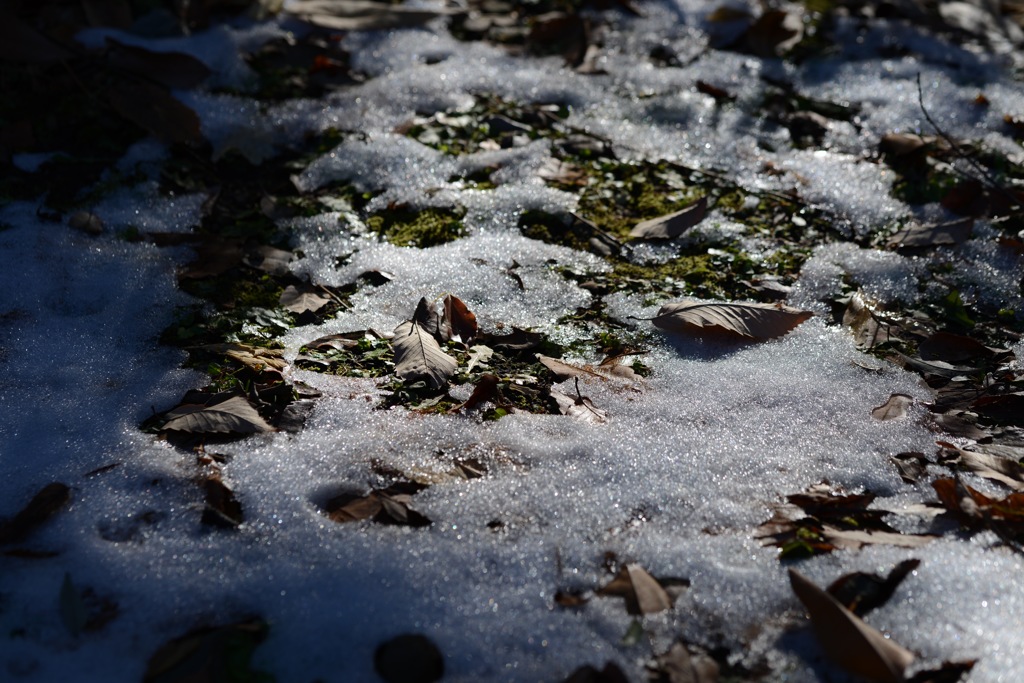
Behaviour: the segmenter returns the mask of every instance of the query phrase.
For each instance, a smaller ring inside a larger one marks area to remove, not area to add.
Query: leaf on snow
[[[283,308],[297,314],[302,314],[307,312],[316,313],[334,300],[327,291],[314,285],[303,284],[300,288],[295,285],[288,285],[281,294],[279,302]]]
[[[456,360],[444,352],[432,334],[428,332],[417,322],[411,320],[402,323],[396,327],[391,342],[394,349],[395,374],[405,381],[425,380],[434,389],[440,389],[446,386],[450,378],[457,368]]]
[[[790,569],[789,576],[793,591],[806,608],[814,631],[822,648],[829,657],[849,672],[879,683],[903,683],[905,669],[914,661],[914,655],[857,617],[828,593],[817,586],[797,571]]]
[[[889,246],[898,249],[908,249],[944,245],[958,245],[970,238],[974,222],[974,218],[962,218],[954,221],[932,225],[924,225],[914,224],[895,234],[889,241]]]
[[[920,565],[920,560],[910,559],[901,562],[894,567],[885,578],[864,572],[856,572],[842,576],[829,585],[826,591],[842,605],[858,616],[863,616],[872,610],[886,603],[903,580]]]
[[[399,483],[382,490],[375,489],[364,495],[344,493],[334,497],[325,504],[324,508],[331,520],[340,523],[359,521],[369,519],[377,523],[418,527],[429,526],[432,522],[425,516],[410,507],[413,493],[423,489],[426,485],[411,483]]]
[[[180,52],[158,52],[120,42],[110,37],[106,37],[107,58],[113,67],[130,71],[156,81],[169,88],[192,88],[201,84],[212,72],[203,62],[188,54]]]
[[[703,196],[693,204],[679,211],[656,218],[640,222],[630,231],[630,237],[637,239],[650,240],[669,240],[680,236],[703,220],[707,212],[707,196]]]
[[[150,657],[142,683],[181,683],[192,681],[261,680],[265,675],[250,668],[249,661],[253,651],[267,636],[269,629],[267,623],[260,619],[255,618],[222,626],[196,629],[169,641],[162,646]]]
[[[709,328],[739,335],[743,337],[761,340],[782,336],[811,317],[812,313],[780,304],[770,304],[747,302],[704,302],[693,299],[686,299],[682,301],[663,305],[652,322],[656,326],[669,331],[701,334]]]
[[[607,412],[596,407],[588,397],[579,396],[575,399],[556,389],[552,388],[549,392],[551,397],[556,401],[561,414],[592,424],[603,424],[608,422]]]
[[[717,683],[720,675],[720,668],[717,662],[704,651],[696,647],[694,652],[683,642],[675,642],[665,654],[657,655],[656,662],[657,667],[654,673],[661,675],[657,680],[667,683]]]
[[[107,94],[110,104],[119,115],[144,129],[166,143],[202,144],[203,139],[200,129],[200,121],[195,112],[173,96],[169,91],[155,84],[142,82],[132,83],[124,82],[111,87]]]
[[[957,452],[957,463],[966,469],[980,476],[990,480],[997,481],[1018,492],[1024,491],[1024,466],[1017,460],[999,455],[962,449],[953,444],[946,442],[937,442],[939,446]]]
[[[661,612],[672,608],[673,600],[659,582],[638,564],[632,563],[622,567],[616,576],[611,582],[597,590],[596,594],[602,596],[616,596],[625,598],[627,613],[637,615]]]
[[[248,434],[275,431],[273,427],[264,420],[244,396],[233,396],[225,400],[211,405],[203,404],[183,404],[165,414],[166,421],[160,429],[164,430],[197,433],[227,433]]]
[[[884,404],[872,409],[871,414],[874,418],[881,421],[885,421],[903,418],[907,415],[907,408],[914,403],[913,397],[905,394],[892,394]]]
[[[605,378],[601,374],[591,369],[570,364],[560,360],[540,354],[536,354],[538,361],[554,374],[559,381],[571,378],[579,378],[594,377]]]
[[[463,344],[470,344],[476,336],[478,329],[476,317],[461,299],[449,294],[443,299],[443,321],[441,325],[442,338],[447,341],[457,337]]]
[[[45,486],[36,493],[25,507],[20,510],[13,518],[0,524],[0,544],[19,542],[25,538],[36,528],[48,520],[70,501],[70,490],[68,486],[59,482],[53,482]]]
[[[235,497],[233,492],[223,481],[218,472],[214,472],[204,480],[202,484],[205,494],[205,505],[201,520],[203,524],[227,528],[235,528],[245,520],[242,507]]]
[[[440,680],[444,673],[444,657],[436,645],[423,634],[403,634],[381,644],[374,652],[374,667],[383,680],[389,683],[403,683],[408,682],[429,683]]]
[[[419,7],[410,7],[371,0],[295,0],[287,5],[286,10],[302,20],[324,28],[344,31],[357,30],[373,30],[419,26],[439,16],[457,13],[451,10],[431,9]]]

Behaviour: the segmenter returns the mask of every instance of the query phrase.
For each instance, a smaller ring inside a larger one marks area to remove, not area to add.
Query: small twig
[[[931,116],[924,104],[920,72],[918,72],[916,79],[919,106],[925,118],[935,131],[937,135],[947,142],[959,158],[963,159],[982,176],[982,180],[986,181],[991,188],[1003,194],[1010,200],[1013,207],[1020,208],[1020,202],[1019,198],[1010,193],[1003,185],[996,180],[991,171],[962,149],[953,138],[944,131]]]

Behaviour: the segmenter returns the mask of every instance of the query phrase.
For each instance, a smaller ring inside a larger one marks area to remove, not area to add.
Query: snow
[[[0,679],[31,682],[140,680],[150,653],[192,627],[258,614],[272,625],[253,662],[282,680],[371,681],[374,647],[401,632],[424,632],[445,654],[446,681],[561,681],[578,665],[616,660],[637,681],[644,661],[677,638],[732,649],[743,662],[766,656],[789,681],[817,681],[824,665],[809,631],[787,628],[802,618],[774,549],[761,547],[751,534],[784,496],[824,480],[851,490],[869,489],[894,504],[934,499],[929,486],[903,484],[887,457],[905,451],[932,452],[937,437],[921,419],[930,394],[916,376],[860,355],[846,332],[815,317],[784,338],[753,346],[661,337],[644,361],[655,373],[637,386],[585,381],[580,389],[611,416],[607,425],[587,425],[559,416],[512,415],[490,424],[465,415],[428,416],[374,409],[375,383],[295,370],[290,374],[324,392],[303,431],[253,437],[217,448],[232,457],[223,472],[245,508],[246,522],[235,533],[202,529],[193,458],[138,431],[138,422],[203,383],[203,375],[179,367],[183,354],[155,343],[185,297],[173,284],[183,253],[115,238],[117,229],[188,232],[198,221],[203,197],[158,198],[152,183],[111,195],[95,208],[109,228],[99,239],[41,220],[34,205],[14,203],[0,209],[0,288],[0,514],[12,515],[45,483],[61,480],[71,486],[73,503],[34,535],[34,545],[60,553],[49,560],[0,556]],[[972,54],[956,78],[944,44],[901,27],[924,57],[879,58],[876,30],[831,62],[791,73],[800,89],[864,104],[857,133],[842,130],[843,153],[791,150],[785,134],[732,110],[721,114],[688,86],[702,77],[748,100],[759,96],[758,72],[780,70],[780,64],[720,52],[680,70],[638,68],[651,45],[666,41],[682,54],[700,49],[702,3],[679,2],[677,7],[645,6],[646,18],[617,19],[607,41],[603,76],[576,76],[555,59],[517,59],[487,45],[458,43],[439,25],[417,31],[352,33],[343,40],[356,66],[378,77],[325,99],[262,111],[253,101],[199,93],[181,96],[202,115],[204,133],[214,139],[257,121],[274,145],[329,126],[364,132],[300,173],[298,183],[311,188],[342,177],[386,192],[380,200],[465,205],[468,237],[423,251],[396,247],[340,229],[345,213],[326,213],[294,225],[304,254],[293,269],[339,285],[372,268],[394,273],[391,283],[357,293],[352,307],[321,327],[293,329],[284,339],[289,360],[303,343],[324,334],[369,328],[387,331],[409,316],[419,296],[460,295],[488,328],[500,323],[553,331],[557,317],[587,303],[590,295],[553,272],[551,264],[599,268],[597,258],[520,237],[514,219],[524,207],[573,209],[573,197],[538,185],[527,171],[546,156],[546,143],[456,160],[391,132],[418,112],[466,107],[475,93],[491,91],[511,100],[568,103],[572,124],[609,137],[626,154],[663,156],[723,170],[751,186],[784,187],[758,170],[766,160],[805,179],[802,194],[851,221],[857,235],[912,213],[889,195],[888,169],[860,160],[882,134],[905,127],[923,131],[914,78],[920,70],[934,118],[953,135],[969,135],[1003,111],[1024,111],[1024,94],[993,58]],[[912,551],[878,546],[813,558],[798,566],[821,586],[854,569],[883,572],[902,559],[918,557],[923,564],[868,621],[933,665],[947,659],[979,659],[970,680],[983,683],[1024,679],[1021,560],[982,535],[970,541],[947,538]],[[439,483],[414,497],[414,507],[435,522],[427,529],[332,523],[315,505],[343,487],[367,488],[373,458],[403,470],[439,472],[459,454],[473,454],[489,467],[484,479]],[[845,274],[875,298],[913,303],[921,270],[912,258],[844,244],[819,247],[806,265],[790,301],[820,313]],[[621,645],[632,619],[614,598],[595,598],[578,611],[553,605],[559,588],[593,589],[609,580],[601,562],[606,551],[640,563],[656,576],[686,577],[692,582],[671,612],[646,617],[640,645]],[[247,29],[219,29],[177,41],[130,39],[153,49],[189,50],[231,83],[247,77],[236,50],[285,33],[275,22]],[[1021,260],[995,254],[983,230],[958,255],[974,265],[962,277],[976,294],[1020,309]],[[119,616],[100,632],[72,636],[60,620],[58,597],[64,576],[119,604]],[[505,163],[497,191],[468,190],[448,180],[464,163]],[[895,392],[918,399],[906,419],[880,423],[869,414]],[[608,300],[612,315],[650,317],[655,309],[640,298],[620,294]],[[134,147],[124,165],[151,164],[160,159],[159,144]],[[982,88],[994,105],[981,115],[971,100]],[[515,258],[525,291],[502,272]],[[359,248],[351,262],[336,270],[332,258]],[[80,41],[98,45],[109,32],[91,32]]]

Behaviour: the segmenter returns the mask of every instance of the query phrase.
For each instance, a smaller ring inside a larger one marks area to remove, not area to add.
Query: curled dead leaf
[[[789,576],[793,591],[806,608],[814,631],[822,648],[830,658],[849,672],[878,683],[903,683],[905,670],[914,661],[914,655],[866,623],[842,605],[831,595],[817,586],[797,571],[790,569]]]
[[[871,410],[872,417],[878,420],[883,421],[898,419],[906,417],[908,407],[914,404],[914,398],[905,394],[892,394],[888,400],[883,404]]]

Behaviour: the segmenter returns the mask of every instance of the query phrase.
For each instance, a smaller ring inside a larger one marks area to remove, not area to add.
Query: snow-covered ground
[[[137,430],[140,421],[206,381],[203,375],[179,367],[183,354],[155,342],[185,296],[175,289],[174,272],[187,254],[79,232],[39,220],[35,206],[16,202],[0,209],[0,289],[0,515],[12,515],[48,481],[70,485],[73,503],[33,536],[32,547],[58,553],[46,559],[0,556],[0,679],[14,682],[141,680],[149,656],[164,642],[194,627],[258,615],[271,627],[253,662],[282,681],[372,681],[374,648],[399,633],[425,633],[445,655],[446,681],[560,681],[581,664],[615,661],[636,681],[645,662],[676,640],[728,648],[739,662],[768,661],[780,681],[842,680],[843,674],[825,664],[809,629],[793,629],[804,617],[773,547],[762,547],[752,534],[784,497],[818,482],[877,493],[888,510],[935,499],[930,485],[904,483],[888,457],[906,451],[934,452],[938,435],[926,425],[920,403],[904,419],[880,422],[870,412],[895,392],[930,399],[918,377],[858,353],[848,332],[817,316],[780,339],[757,345],[728,346],[664,337],[644,360],[654,373],[637,387],[584,381],[582,391],[610,416],[607,424],[590,425],[561,416],[512,415],[486,424],[471,415],[430,416],[374,409],[374,382],[290,371],[323,393],[303,431],[256,436],[217,448],[232,458],[223,471],[247,513],[236,532],[200,527],[201,491],[192,480],[195,459]],[[340,176],[385,189],[376,202],[459,203],[467,208],[468,237],[430,250],[405,249],[348,234],[331,213],[296,226],[306,258],[293,267],[330,285],[375,267],[395,274],[391,283],[355,295],[353,307],[319,328],[295,328],[285,338],[289,360],[303,343],[332,332],[392,328],[410,315],[419,296],[460,295],[486,326],[499,322],[552,331],[556,319],[590,297],[551,270],[549,263],[598,266],[594,257],[524,238],[514,224],[522,208],[574,208],[574,196],[546,188],[531,172],[546,157],[544,143],[509,152],[498,191],[469,190],[450,182],[452,159],[391,132],[417,112],[459,107],[483,90],[518,102],[561,102],[572,106],[571,124],[611,138],[623,156],[666,158],[717,169],[749,187],[778,187],[787,180],[758,174],[765,161],[801,177],[801,194],[865,230],[911,212],[888,193],[892,172],[862,158],[886,132],[930,132],[917,104],[917,73],[933,117],[952,136],[1015,145],[996,131],[1003,112],[1024,113],[1024,92],[997,56],[970,53],[902,26],[879,23],[833,59],[803,67],[715,50],[679,69],[655,69],[643,56],[660,43],[686,55],[700,52],[702,2],[643,6],[644,18],[616,17],[599,64],[608,75],[576,75],[557,58],[510,57],[494,46],[454,41],[440,22],[425,29],[350,34],[343,40],[357,68],[376,77],[326,98],[261,112],[245,99],[183,92],[213,141],[247,128],[279,143],[330,126],[363,132],[362,140],[299,174],[310,187]],[[922,561],[889,602],[866,619],[932,666],[949,659],[978,659],[970,680],[982,683],[1024,680],[1024,560],[983,533],[967,541],[952,534],[916,550],[877,546],[819,556],[798,566],[821,586],[852,570],[883,572],[910,556]],[[343,486],[365,487],[374,458],[404,471],[444,469],[438,455],[470,454],[489,466],[485,478],[440,482],[415,497],[415,508],[435,522],[427,529],[330,522],[315,504]],[[839,125],[829,132],[830,152],[792,150],[781,133],[735,108],[721,111],[690,87],[698,78],[727,88],[741,100],[758,97],[762,72],[778,73],[819,98],[860,102],[859,128]],[[914,258],[845,247],[822,247],[806,265],[789,303],[822,313],[846,272],[882,299],[915,296]],[[685,577],[691,582],[670,611],[644,617],[639,642],[623,643],[633,621],[617,599],[595,597],[579,609],[555,606],[556,590],[598,588],[610,579],[602,563],[608,551],[661,577]],[[107,199],[94,210],[112,225],[131,223],[146,230],[185,231],[198,222],[201,198],[166,199],[145,184]],[[204,59],[227,81],[246,77],[231,51],[295,27],[272,23],[174,42]],[[60,613],[64,577],[118,606],[118,616],[98,632],[72,635]],[[1020,309],[1019,259],[977,271],[978,288]],[[883,59],[869,48],[901,32],[910,32],[919,53]],[[613,297],[614,315],[652,316],[640,297]],[[525,289],[479,264],[516,259]],[[356,248],[354,261],[337,270],[331,259]],[[140,159],[160,152],[144,144],[132,152]],[[985,111],[972,104],[979,91],[992,103]]]

